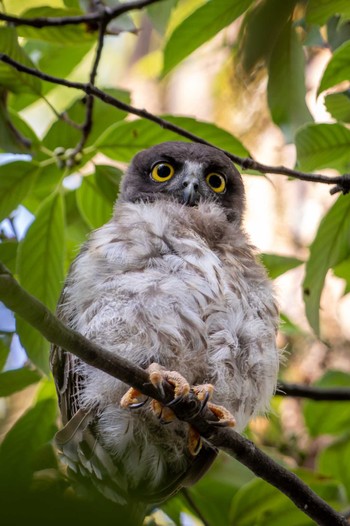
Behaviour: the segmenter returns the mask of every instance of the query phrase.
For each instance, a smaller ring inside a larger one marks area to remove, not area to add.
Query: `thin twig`
[[[316,494],[301,480],[294,474],[278,464],[256,447],[253,443],[230,428],[219,427],[212,423],[213,415],[207,407],[202,410],[201,402],[191,393],[172,407],[177,417],[192,424],[207,441],[215,447],[222,449],[245,465],[256,475],[274,486],[290,498],[297,507],[321,526],[347,526],[347,520],[331,507]],[[168,384],[164,384],[164,396],[149,381],[147,373],[139,367],[91,342],[77,332],[67,328],[38,300],[26,292],[18,283],[4,265],[0,264],[0,298],[6,306],[38,330],[50,342],[77,356],[89,364],[134,387],[144,394],[165,404],[173,400],[173,388]]]
[[[84,23],[90,24],[92,23],[96,23],[103,19],[105,15],[100,10],[95,12],[89,13],[83,15],[62,17],[43,17],[27,18],[8,15],[4,13],[0,13],[0,20],[8,22],[15,26],[26,26],[39,28],[50,27],[60,27],[68,25],[78,25]],[[139,10],[145,7],[161,1],[163,0],[141,0],[133,2],[127,2],[112,8],[107,7],[106,12],[107,20],[108,22],[132,10]]]
[[[94,60],[90,74],[90,78],[89,80],[90,86],[94,86],[97,74],[98,67],[102,54],[106,29],[108,23],[107,8],[103,7],[100,7],[103,16],[99,21],[99,33],[97,46]],[[86,113],[85,120],[81,128],[82,132],[81,139],[71,154],[70,160],[74,165],[74,159],[83,149],[88,139],[93,123],[92,119],[94,103],[94,96],[91,94],[87,96],[86,105]]]
[[[192,497],[188,489],[184,487],[181,491],[181,493],[192,509],[205,526],[211,526],[201,511]]]
[[[278,396],[307,398],[316,401],[350,401],[350,388],[340,387],[329,388],[325,387],[319,387],[304,385],[279,382],[276,394]]]
[[[44,80],[70,88],[77,89],[82,91],[89,95],[93,95],[106,103],[124,111],[133,114],[157,124],[163,128],[173,132],[192,141],[215,147],[227,155],[232,161],[240,166],[244,169],[250,169],[258,171],[264,174],[270,173],[271,174],[283,175],[301,180],[331,185],[336,185],[331,189],[331,193],[336,193],[341,191],[345,194],[350,192],[350,174],[346,174],[338,176],[332,177],[316,173],[308,173],[281,166],[274,167],[260,163],[251,158],[243,158],[221,149],[209,142],[196,135],[189,132],[183,128],[161,118],[151,113],[144,109],[137,108],[123,102],[94,86],[92,86],[88,83],[73,82],[62,78],[52,76],[19,63],[6,54],[0,53],[0,61],[9,64],[19,71],[24,72]]]

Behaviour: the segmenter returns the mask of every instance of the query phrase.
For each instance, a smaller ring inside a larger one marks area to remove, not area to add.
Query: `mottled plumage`
[[[111,352],[121,355],[144,368],[155,362],[180,373],[192,384],[212,383],[215,387],[213,402],[225,406],[235,417],[238,431],[242,431],[252,416],[266,411],[275,388],[279,359],[275,344],[278,316],[269,281],[242,228],[244,193],[241,177],[225,154],[204,145],[173,142],[161,144],[137,154],[126,173],[112,219],[92,234],[73,264],[63,290],[57,315],[68,325]],[[159,502],[180,488],[197,480],[211,464],[216,454],[205,442],[198,456],[190,455],[187,447],[188,425],[179,421],[163,426],[147,405],[137,410],[120,409],[119,403],[128,386],[57,348],[52,349],[52,367],[56,380],[64,428],[58,435],[57,442],[72,470],[89,473],[96,486],[109,497],[121,503],[134,499],[149,502]]]

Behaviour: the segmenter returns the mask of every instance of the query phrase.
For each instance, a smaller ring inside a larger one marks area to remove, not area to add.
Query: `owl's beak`
[[[183,200],[184,204],[191,206],[196,205],[199,201],[200,196],[199,187],[199,179],[195,176],[189,176],[191,177],[186,177],[182,184],[183,188]]]

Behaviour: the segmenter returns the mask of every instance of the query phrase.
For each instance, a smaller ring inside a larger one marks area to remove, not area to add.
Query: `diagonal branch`
[[[194,425],[205,439],[214,446],[223,450],[246,466],[257,476],[263,479],[278,489],[291,499],[298,508],[321,526],[344,526],[348,524],[345,518],[334,510],[293,473],[276,463],[251,442],[230,428],[219,427],[211,422],[213,416],[208,407],[201,411],[201,404],[195,396],[190,396],[172,407],[178,418]],[[137,366],[91,342],[78,333],[65,327],[43,304],[24,290],[13,277],[9,271],[0,262],[0,298],[8,308],[12,310],[38,330],[45,338],[82,359],[87,363],[136,388],[146,395],[156,399],[164,404],[173,399],[173,390],[169,383],[164,386],[164,396],[150,383],[146,372]]]
[[[88,95],[93,95],[106,103],[124,111],[133,114],[157,124],[163,128],[173,132],[192,141],[208,145],[219,149],[229,157],[232,161],[240,166],[245,170],[249,169],[258,171],[264,174],[272,174],[283,175],[305,181],[321,183],[333,186],[331,193],[343,192],[345,194],[350,192],[350,174],[346,174],[338,176],[332,177],[316,173],[308,173],[288,168],[284,166],[271,166],[260,163],[251,158],[243,158],[221,149],[209,142],[196,135],[189,132],[183,128],[174,124],[151,113],[144,109],[137,108],[123,102],[94,86],[92,86],[88,83],[73,82],[62,78],[52,76],[38,70],[19,63],[4,53],[0,53],[0,61],[10,65],[19,71],[23,72],[49,82],[82,91]]]
[[[39,17],[31,18],[19,17],[0,13],[0,20],[10,23],[14,26],[27,26],[39,28],[48,27],[60,27],[68,25],[78,25],[84,23],[90,24],[98,22],[104,19],[105,15],[100,11],[96,11],[84,15],[61,17]],[[133,10],[138,10],[155,3],[162,1],[163,0],[140,0],[132,2],[126,2],[113,8],[106,7],[106,11],[107,23],[123,14]]]
[[[285,382],[279,382],[277,387],[276,396],[293,397],[307,398],[316,401],[350,401],[350,388],[342,387],[326,388],[306,385],[283,383]]]

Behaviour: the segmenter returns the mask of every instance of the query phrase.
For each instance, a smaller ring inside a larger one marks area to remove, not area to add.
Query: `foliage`
[[[0,166],[0,211],[1,229],[0,258],[16,275],[23,286],[54,310],[67,269],[88,232],[109,220],[117,193],[123,166],[140,150],[165,140],[186,140],[146,119],[130,120],[126,112],[94,99],[91,132],[84,136],[84,124],[88,110],[88,96],[17,70],[0,61],[0,148],[2,153],[27,154],[22,158],[12,157]],[[350,168],[350,98],[346,83],[350,83],[350,12],[348,0],[261,0],[165,0],[142,11],[151,24],[156,48],[150,50],[149,57],[155,52],[162,56],[163,64],[160,75],[164,82],[197,49],[240,19],[240,30],[231,50],[236,66],[249,78],[263,67],[267,80],[267,97],[271,120],[282,130],[287,142],[296,144],[298,169],[309,171],[332,168],[344,174]],[[28,364],[18,369],[0,373],[0,396],[5,397],[37,383],[38,389],[34,402],[9,430],[0,448],[0,486],[9,496],[5,514],[16,508],[10,490],[20,481],[24,504],[34,503],[27,516],[39,520],[34,508],[42,505],[42,497],[62,515],[61,504],[74,515],[71,501],[66,497],[67,482],[60,474],[51,443],[56,424],[55,393],[48,375],[48,344],[38,332],[19,319],[15,327],[28,358]],[[238,463],[227,463],[222,457],[205,478],[189,491],[189,495],[209,524],[261,525],[284,524],[307,526],[312,522],[276,490],[256,479]],[[18,62],[59,77],[87,82],[98,37],[98,26],[88,23],[41,28],[0,24],[0,50]],[[334,440],[318,454],[314,471],[300,470],[298,474],[334,507],[344,509],[350,506],[350,480],[343,463],[350,451],[347,429],[350,418],[350,408],[344,402],[308,402],[302,405],[308,437],[333,436]],[[319,319],[320,302],[327,272],[331,270],[346,281],[346,293],[350,292],[350,196],[329,197],[331,207],[323,218],[310,248],[303,287],[307,319],[318,337],[322,330]],[[318,93],[325,93],[325,105],[334,123],[314,123],[305,100],[305,70],[310,56],[323,46],[329,48],[331,57],[319,84]],[[34,1],[4,0],[0,11],[25,17],[62,17],[86,14],[90,2],[76,0]],[[165,115],[166,120],[199,136],[218,147],[243,157],[249,156],[249,151],[239,139],[217,125],[186,116]],[[280,435],[280,424],[276,415],[267,423],[265,446],[274,446],[272,454],[283,462],[285,454],[294,457]],[[263,261],[273,279],[304,263],[300,259],[265,253]],[[184,512],[195,518],[198,513],[183,494],[164,504],[163,509],[177,526]],[[109,29],[123,34],[109,37],[116,40],[139,27],[143,19],[139,14],[127,14],[110,22]],[[24,208],[32,214],[32,222],[22,239],[9,229]],[[320,380],[320,386],[350,386],[350,375],[333,371]],[[0,366],[4,367],[9,354],[13,331],[0,332]],[[50,113],[49,125],[40,134],[30,111],[39,106]],[[117,86],[98,84],[104,91],[127,105],[131,95]],[[86,523],[97,515],[92,509],[84,507]],[[287,319],[285,333],[298,332],[298,328]],[[98,502],[95,508],[101,512],[107,504]],[[33,498],[27,496],[33,487],[37,492]],[[113,8],[119,3],[115,0],[107,2]]]

